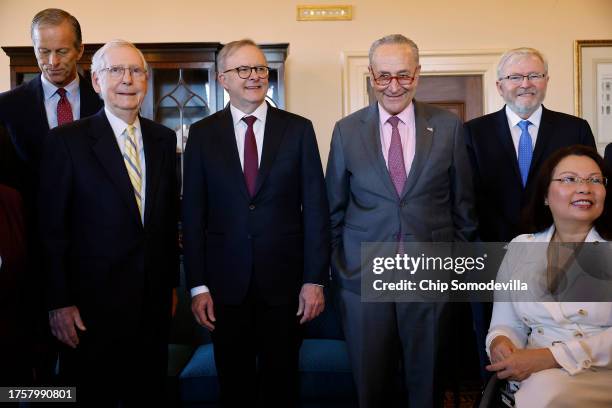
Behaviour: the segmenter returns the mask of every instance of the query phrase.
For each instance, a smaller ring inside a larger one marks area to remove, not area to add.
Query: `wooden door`
[[[448,110],[460,117],[463,122],[483,115],[483,87],[481,75],[421,75],[419,79],[419,83],[415,97],[416,100],[432,104]],[[368,90],[370,101],[375,100],[368,81]]]

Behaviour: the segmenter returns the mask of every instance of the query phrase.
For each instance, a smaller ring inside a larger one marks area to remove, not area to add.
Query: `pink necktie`
[[[58,126],[69,123],[73,121],[73,115],[71,106],[66,96],[66,90],[63,88],[58,88],[57,93],[60,97],[57,106],[57,114]]]
[[[400,119],[396,116],[391,116],[388,120],[392,127],[392,132],[391,141],[388,154],[388,169],[397,193],[400,196],[407,178],[401,141],[398,126]]]
[[[251,197],[253,197],[255,192],[256,181],[258,170],[258,154],[256,141],[254,132],[253,125],[257,118],[253,116],[246,116],[242,119],[247,125],[244,142],[244,175],[247,188]]]

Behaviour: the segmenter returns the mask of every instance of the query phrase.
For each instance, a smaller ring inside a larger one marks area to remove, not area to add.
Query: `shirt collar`
[[[409,105],[402,111],[396,115],[392,115],[389,113],[378,103],[379,116],[381,124],[384,125],[391,116],[396,116],[405,124],[409,123],[411,115],[414,117],[414,104],[412,100]]]
[[[265,122],[266,117],[268,108],[267,102],[264,100],[260,106],[251,113],[247,114],[235,107],[230,103],[230,109],[232,116],[234,127],[246,116],[255,116],[259,121]]]
[[[44,95],[45,100],[52,98],[56,93],[59,88],[46,79],[42,73],[41,75],[41,79]],[[79,75],[77,74],[74,80],[67,85],[63,87],[67,92],[68,95],[75,95],[78,90],[79,86]]]
[[[593,226],[585,238],[584,242],[607,242],[597,231],[594,226]],[[553,236],[556,229],[554,224],[540,234],[536,234],[536,238],[540,238],[538,241],[542,240],[544,242],[550,242]]]
[[[108,109],[105,107],[104,109],[108,120],[114,133],[116,137],[121,136],[129,125],[121,119],[115,115]],[[132,125],[136,129],[141,129],[138,115]]]
[[[507,117],[511,127],[517,126],[520,121],[525,120],[520,117],[506,105],[505,110]],[[542,114],[543,110],[541,103],[540,106],[536,110],[530,117],[526,119],[533,125],[537,128],[539,128]]]

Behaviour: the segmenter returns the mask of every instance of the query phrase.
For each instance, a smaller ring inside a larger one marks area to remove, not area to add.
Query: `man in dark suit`
[[[31,33],[34,49],[41,73],[30,81],[0,95],[0,121],[5,124],[19,156],[28,165],[28,171],[32,176],[31,182],[36,184],[38,177],[38,166],[44,139],[50,129],[64,123],[94,114],[102,107],[102,102],[93,89],[89,80],[77,75],[77,61],[81,58],[83,51],[81,28],[76,18],[63,10],[55,9],[45,9],[37,14],[32,20]],[[37,187],[29,185],[28,192],[32,193]]]
[[[530,48],[518,48],[506,52],[501,58],[497,68],[497,90],[507,104],[501,110],[470,121],[465,124],[466,141],[474,179],[476,214],[478,219],[480,240],[491,242],[507,242],[523,232],[520,228],[520,215],[532,195],[535,180],[541,165],[553,152],[562,147],[579,144],[595,147],[595,141],[589,125],[585,120],[566,114],[549,110],[542,105],[549,80],[547,61],[540,51]],[[483,375],[487,363],[484,342],[490,319],[491,307],[485,305],[484,310],[479,306],[474,311],[475,325]]]
[[[418,49],[415,43],[402,35],[389,35],[374,42],[370,49],[370,83],[378,102],[356,112],[337,122],[333,133],[326,175],[332,230],[332,275],[339,286],[339,305],[361,407],[391,407],[400,358],[403,362],[406,385],[410,407],[431,407],[441,402],[437,366],[439,342],[444,338],[442,318],[444,303],[362,302],[361,283],[366,271],[362,270],[361,244],[367,242],[443,242],[471,240],[477,228],[473,217],[471,176],[460,119],[449,112],[414,101],[420,70]]]
[[[250,39],[228,43],[220,52],[218,59],[218,79],[231,98],[225,109],[191,126],[185,155],[183,209],[183,231],[186,273],[192,296],[192,310],[198,322],[211,330],[223,406],[291,407],[296,405],[298,352],[300,343],[299,325],[317,316],[324,308],[323,284],[327,279],[329,248],[329,220],[323,173],[313,127],[307,119],[272,107],[265,101],[269,71],[264,54]]]
[[[39,167],[43,142],[50,128],[97,113],[102,106],[102,102],[93,89],[89,80],[77,74],[77,62],[82,56],[83,48],[80,24],[75,17],[60,9],[45,9],[34,15],[30,29],[34,50],[41,73],[30,81],[0,95],[0,121],[6,128],[21,162],[22,172],[16,188],[22,195],[28,243],[28,264],[23,278],[24,292],[34,296],[21,300],[30,315],[28,329],[31,333],[28,340],[34,343],[33,362],[24,361],[24,365],[33,365],[37,382],[46,383],[50,382],[58,354],[53,351],[52,341],[47,324],[47,313],[43,303],[33,299],[41,299],[42,283],[40,259],[40,244],[36,211],[37,201],[36,195],[39,181]]]
[[[144,401],[152,402],[160,395],[151,391],[163,389],[167,363],[167,338],[171,307],[171,293],[177,279],[178,264],[177,249],[178,196],[176,182],[176,138],[173,131],[137,115],[147,90],[148,69],[142,53],[129,42],[115,40],[102,47],[92,58],[92,84],[104,101],[104,109],[93,116],[52,130],[47,139],[41,165],[40,214],[46,277],[46,295],[52,332],[65,346],[60,352],[60,374],[67,384],[77,384],[77,398],[84,406],[105,405],[139,406]]]
[[[610,143],[606,146],[604,154],[604,160],[607,166],[611,169],[612,169],[612,143]]]

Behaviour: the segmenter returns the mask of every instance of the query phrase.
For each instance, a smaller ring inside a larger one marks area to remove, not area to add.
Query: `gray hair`
[[[39,26],[44,25],[58,26],[59,25],[66,21],[71,25],[75,36],[75,41],[74,45],[76,49],[80,49],[82,42],[82,34],[80,25],[77,19],[66,11],[55,8],[48,8],[37,13],[32,20],[31,25],[30,32],[32,40],[34,40],[34,32]]]
[[[247,46],[252,46],[257,48],[261,51],[259,47],[253,40],[249,39],[240,39],[242,40],[233,41],[225,45],[219,52],[217,58],[217,72],[222,73],[226,70],[226,66],[225,62],[228,57],[240,48]],[[265,59],[265,53],[264,56]]]
[[[411,50],[416,60],[417,65],[419,62],[419,52],[418,47],[415,42],[411,40],[403,35],[399,34],[391,34],[383,37],[375,41],[372,44],[369,51],[369,64],[372,65],[373,61],[373,56],[376,50],[379,46],[384,45],[391,44],[404,45],[408,46]]]
[[[525,47],[521,47],[519,48],[511,49],[503,54],[498,64],[497,69],[497,78],[500,79],[502,78],[504,69],[508,64],[518,59],[521,59],[529,57],[536,57],[543,63],[544,67],[544,74],[548,74],[548,63],[546,57],[538,50],[533,48]]]
[[[100,48],[96,51],[92,58],[91,70],[92,74],[106,68],[104,58],[107,51],[113,48],[127,47],[134,49],[140,56],[142,60],[143,64],[145,70],[148,71],[148,65],[143,54],[133,43],[123,40],[119,39],[115,39],[105,44]]]

